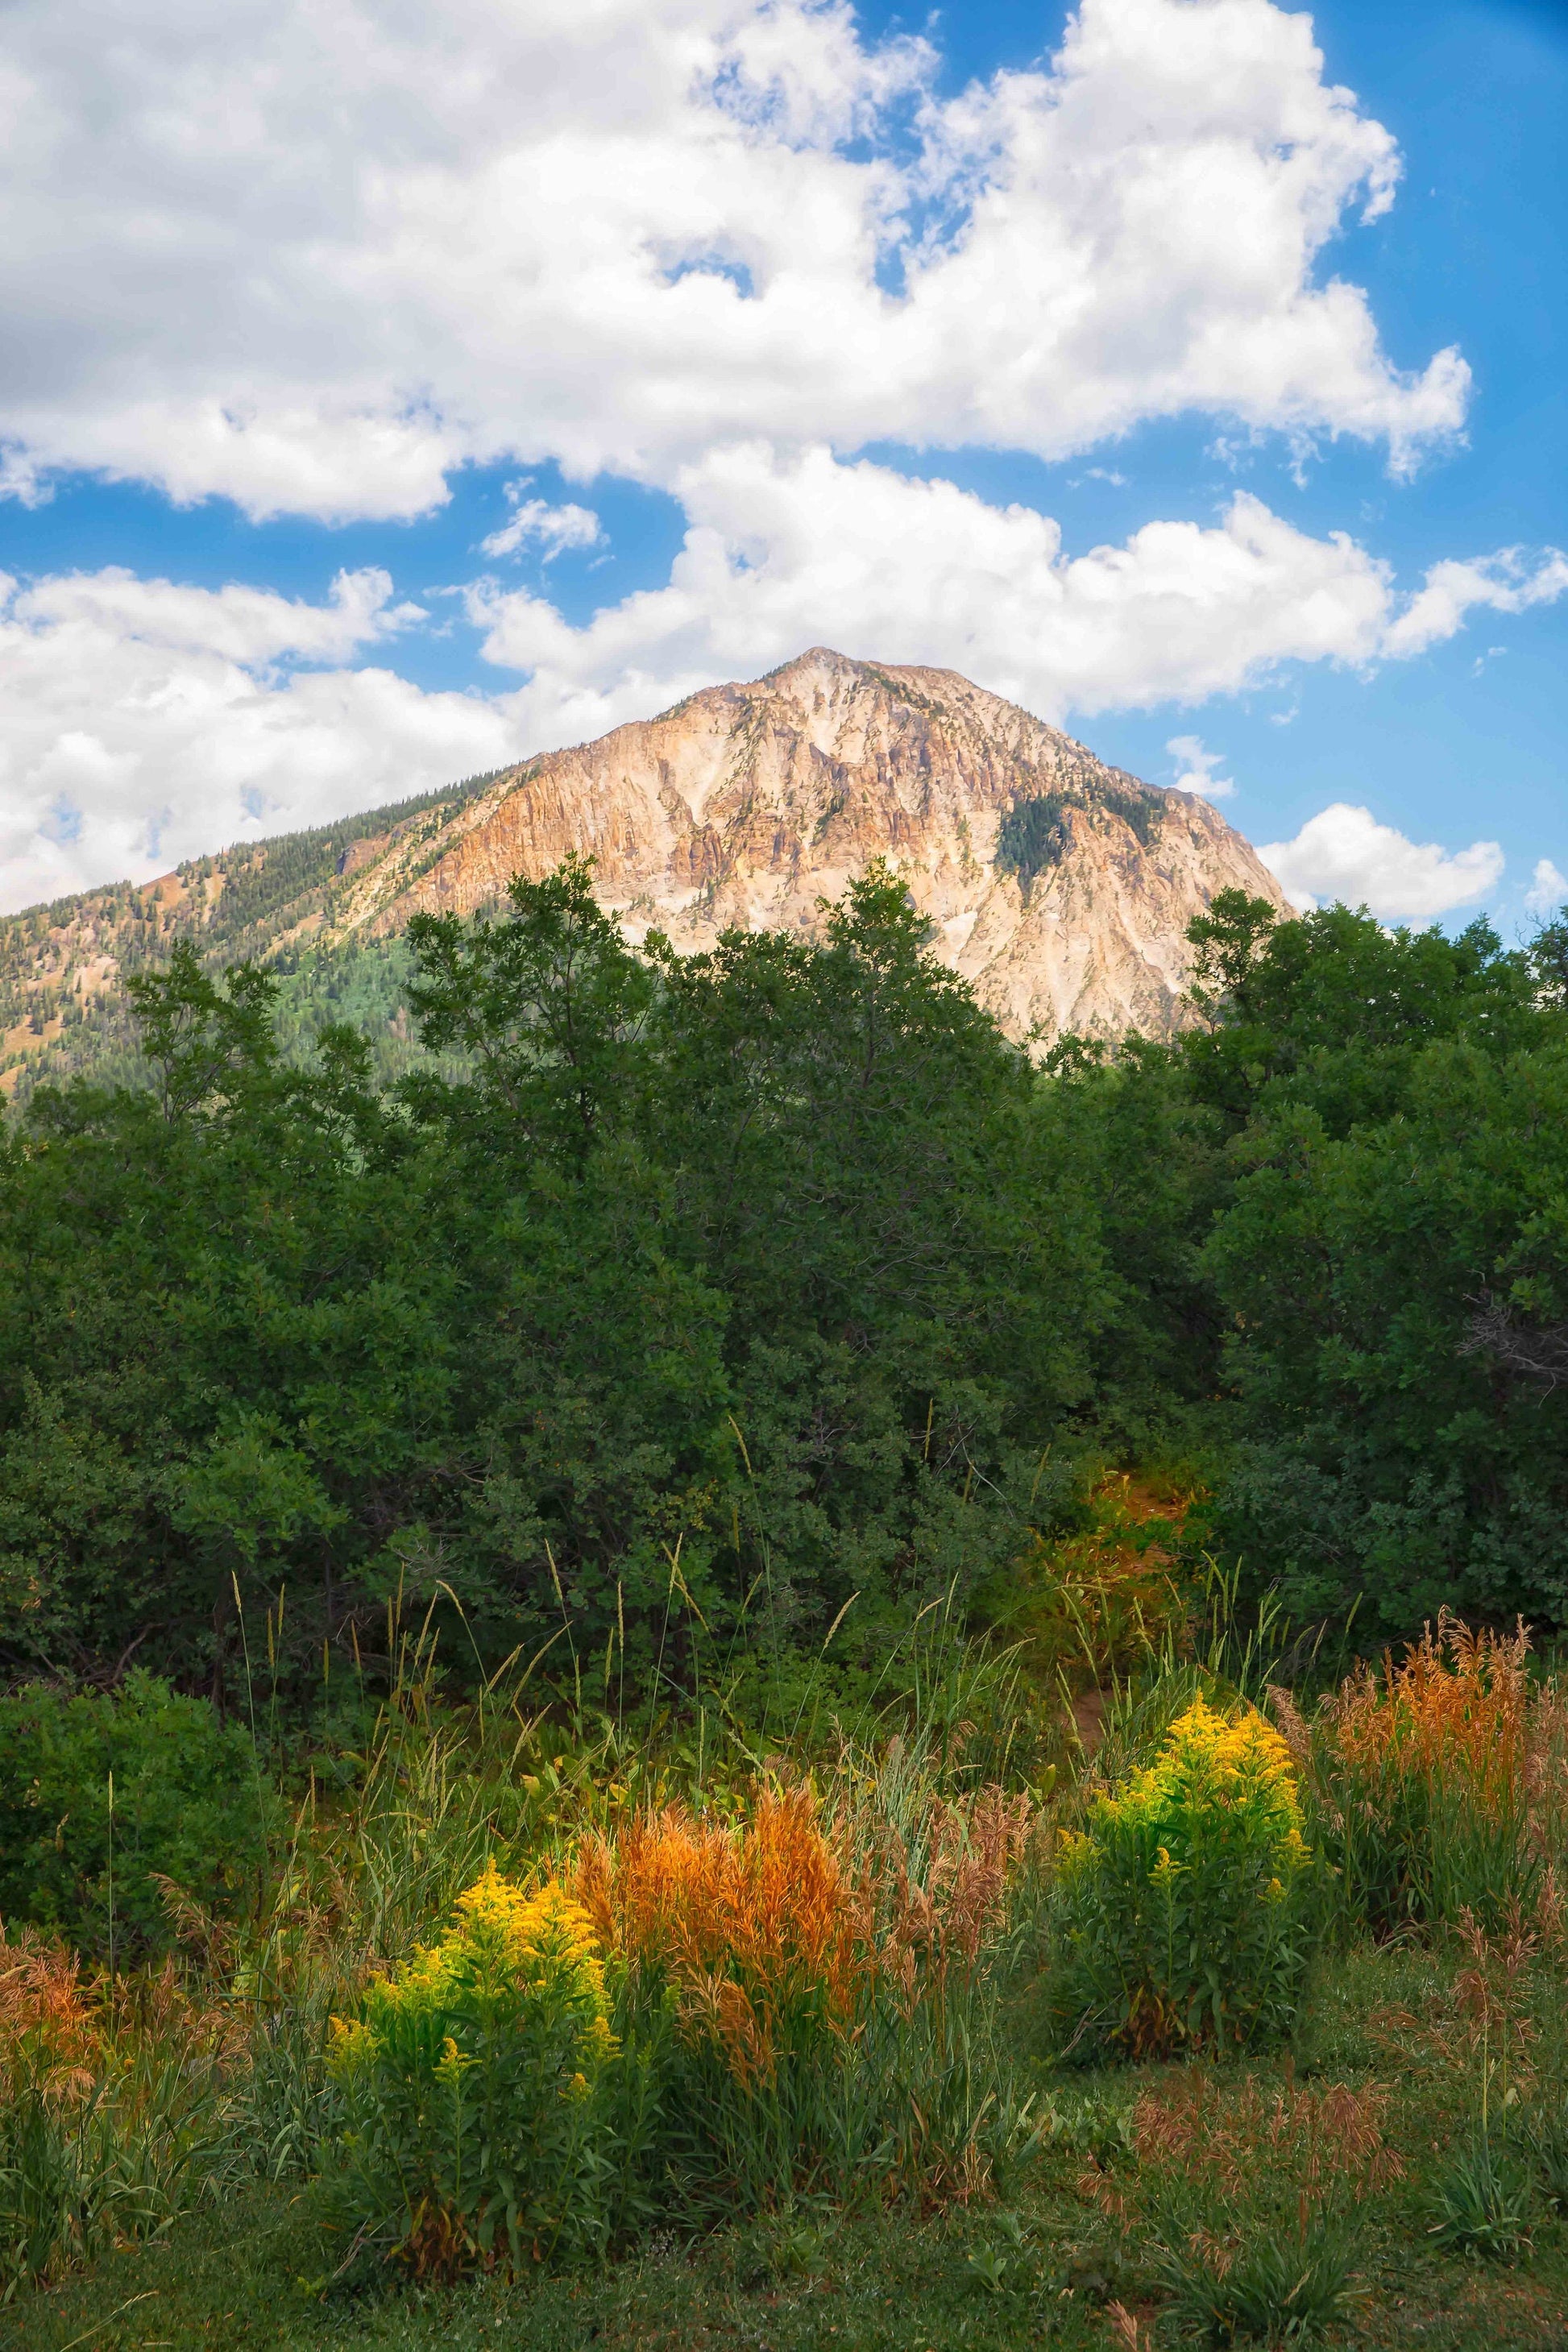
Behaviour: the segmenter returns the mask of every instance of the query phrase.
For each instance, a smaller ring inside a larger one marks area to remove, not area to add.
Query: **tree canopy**
[[[1568,1020],[1562,923],[1510,951],[1489,930],[1394,932],[1342,907],[1289,920],[1232,891],[1194,927],[1195,1026],[1172,1043],[1067,1041],[1037,1069],[942,965],[897,877],[878,867],[827,913],[819,939],[728,932],[706,955],[627,942],[573,860],[480,919],[417,917],[408,934],[425,1060],[388,1084],[353,1027],[328,1027],[302,1064],[279,1049],[274,976],[243,963],[215,976],[186,945],[130,985],[152,1086],[40,1090],[0,1138],[0,1634],[9,1672],[113,1678],[133,1664],[230,1697],[242,1663],[237,1608],[276,1602],[284,1668],[307,1677],[324,1641],[373,1643],[390,1596],[461,1607],[479,1658],[543,1648],[679,1688],[701,1644],[811,1651],[837,1623],[843,1657],[875,1676],[922,1606],[992,1584],[1046,1518],[1069,1507],[1077,1464],[1185,1451],[1213,1491],[1213,1541],[1299,1613],[1406,1630],[1443,1601],[1483,1614],[1567,1617]]]

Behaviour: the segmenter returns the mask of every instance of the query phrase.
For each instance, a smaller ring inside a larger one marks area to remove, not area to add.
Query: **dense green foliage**
[[[266,1803],[250,1740],[238,1725],[223,1725],[206,1701],[182,1696],[146,1673],[133,1670],[114,1696],[35,1686],[0,1698],[0,1920],[37,1924],[124,1960],[166,1947],[173,1933],[160,1880],[173,1883],[201,1906],[226,1905],[259,1868]]]
[[[130,1657],[232,1705],[242,1664],[237,1612],[277,1603],[277,1685],[318,1687],[322,1639],[372,1652],[389,1597],[460,1603],[484,1658],[519,1649],[595,1690],[678,1693],[713,1665],[776,1675],[833,1637],[840,1688],[894,1687],[905,1631],[927,1603],[1003,1580],[1036,1528],[1070,1512],[1078,1463],[1178,1450],[1205,1465],[1213,1542],[1301,1618],[1360,1613],[1374,1639],[1437,1606],[1560,1622],[1568,1612],[1564,1190],[1568,1045],[1560,926],[1510,952],[1489,931],[1394,933],[1341,908],[1287,922],[1232,892],[1195,928],[1203,1024],[1170,1045],[1065,1043],[1036,1071],[927,950],[924,926],[884,872],[854,887],[820,940],[732,934],[702,957],[627,946],[573,863],[489,919],[416,919],[405,997],[427,1049],[388,1086],[353,1021],[322,1028],[309,1060],[291,1059],[277,977],[243,965],[215,980],[188,941],[130,984],[151,1086],[41,1090],[0,1139],[0,1609],[9,1672],[114,1675]]]
[[[1444,1603],[1483,1616],[1560,1622],[1568,1612],[1568,1430],[1557,1385],[1568,1342],[1564,1210],[1568,1161],[1568,1014],[1551,929],[1530,953],[1508,952],[1479,922],[1459,936],[1386,934],[1366,917],[1333,908],[1248,941],[1246,910],[1221,907],[1207,948],[1216,1026],[1183,1055],[1191,1087],[1230,1128],[1226,1199],[1204,1248],[1204,1268],[1230,1320],[1222,1362],[1237,1398],[1226,1514],[1229,1538],[1280,1580],[1289,1605],[1307,1617],[1338,1610],[1363,1594],[1372,1634],[1409,1630]]]
[[[243,967],[218,984],[181,948],[164,975],[133,982],[154,1088],[41,1095],[7,1143],[0,1210],[0,1568],[16,1664],[76,1669],[139,1653],[232,1696],[238,1655],[233,1594],[289,1592],[285,1650],[303,1665],[355,1616],[367,1634],[389,1593],[451,1593],[491,1654],[559,1638],[556,1665],[625,1643],[617,1673],[683,1676],[702,1641],[815,1645],[847,1601],[869,1675],[910,1612],[1014,1546],[1056,1420],[1089,1391],[1087,1336],[1105,1310],[1087,1204],[1038,1121],[1028,1066],[924,950],[921,924],[886,879],[859,886],[822,945],[738,936],[690,962],[629,950],[575,868],[518,891],[507,921],[415,923],[426,1039],[467,1057],[464,1078],[432,1065],[394,1095],[375,1086],[356,1036],[330,1030],[308,1071],[284,1065],[272,1025],[273,978]]]

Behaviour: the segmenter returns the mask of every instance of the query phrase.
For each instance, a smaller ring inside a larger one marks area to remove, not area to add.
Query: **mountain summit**
[[[1179,1024],[1190,960],[1184,931],[1220,889],[1237,886],[1283,907],[1279,887],[1247,842],[1203,799],[1143,784],[1025,711],[949,670],[865,662],[817,646],[757,681],[700,690],[661,715],[416,803],[197,862],[142,889],[93,893],[0,924],[0,1045],[24,1062],[132,965],[193,934],[214,951],[279,962],[388,940],[417,910],[470,912],[497,905],[515,871],[538,877],[573,850],[593,856],[599,896],[634,938],[658,926],[685,950],[709,945],[724,927],[816,929],[821,911],[876,856],[888,859],[936,926],[936,949],[1014,1035],[1166,1034]]]
[[[708,945],[724,927],[815,929],[821,898],[835,899],[874,856],[887,858],[938,927],[938,950],[1013,1034],[1166,1032],[1176,1023],[1189,965],[1184,930],[1219,889],[1235,885],[1283,905],[1279,887],[1247,844],[1201,798],[1151,787],[1100,762],[1080,744],[950,670],[865,663],[817,646],[757,681],[702,690],[659,716],[509,771],[452,816],[434,857],[423,840],[369,859],[334,919],[341,928],[400,929],[415,909],[468,912],[494,902],[514,870],[539,876],[574,848],[594,856],[599,895],[634,937],[657,924],[682,949]]]

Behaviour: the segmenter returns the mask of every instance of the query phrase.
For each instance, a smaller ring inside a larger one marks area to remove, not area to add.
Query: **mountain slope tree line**
[[[873,1689],[921,1609],[994,1587],[1037,1528],[1068,1519],[1085,1460],[1184,1458],[1204,1475],[1215,1554],[1305,1622],[1356,1611],[1369,1639],[1414,1629],[1443,1602],[1488,1619],[1568,1617],[1568,923],[1507,950],[1491,930],[1394,932],[1339,906],[1291,920],[1233,890],[1193,926],[1199,1024],[1172,1044],[1061,1042],[1037,1069],[936,959],[896,878],[876,868],[834,909],[821,939],[732,932],[705,955],[627,945],[573,860],[486,919],[416,917],[409,936],[424,1057],[390,1084],[353,1026],[328,1027],[304,1067],[279,1048],[274,976],[244,963],[214,979],[187,943],[128,983],[153,1087],[40,1088],[0,1136],[0,1643],[6,1674],[115,1680],[135,1664],[236,1704],[247,1623],[275,1610],[275,1672],[304,1688],[329,1654],[374,1652],[389,1602],[460,1609],[478,1658],[547,1653],[552,1672],[654,1693],[689,1688],[705,1658],[812,1658],[832,1628],[841,1673]]]

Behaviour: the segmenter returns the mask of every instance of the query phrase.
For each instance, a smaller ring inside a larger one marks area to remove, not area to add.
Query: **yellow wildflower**
[[[346,2074],[363,2063],[374,2054],[374,2039],[369,2028],[360,2021],[333,2016],[330,2021],[331,2038],[328,2057],[329,2069],[336,2074]]]
[[[338,2071],[388,2053],[404,2023],[459,2015],[477,1996],[486,2004],[547,1998],[563,2002],[581,2059],[597,2069],[618,2046],[608,2024],[602,1959],[588,1914],[553,1880],[530,1891],[501,1875],[491,1859],[478,1880],[458,1897],[456,1920],[436,1944],[417,1948],[395,1975],[374,1979],[366,1990],[364,2021],[342,2027],[334,2042],[333,2063]],[[448,2030],[442,2035],[437,2072],[449,2080],[473,2062]]]

